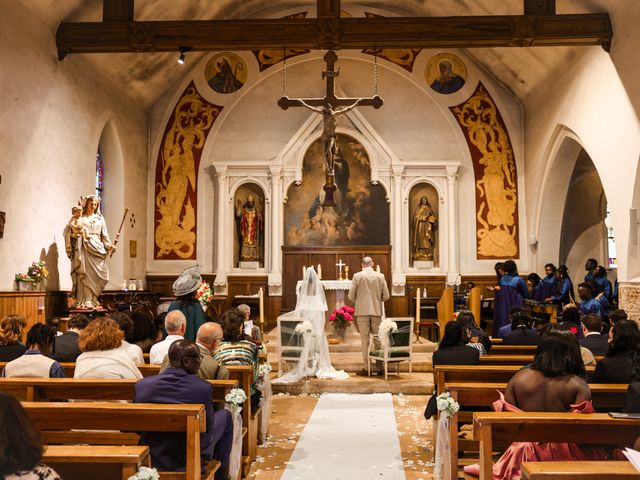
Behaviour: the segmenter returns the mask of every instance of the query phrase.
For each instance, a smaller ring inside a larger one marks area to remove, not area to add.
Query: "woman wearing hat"
[[[206,315],[200,303],[195,297],[196,291],[202,282],[202,278],[196,266],[184,271],[173,284],[173,292],[177,299],[170,304],[168,311],[179,310],[185,315],[187,322],[184,338],[191,341],[195,341],[197,332],[200,326],[207,321]]]

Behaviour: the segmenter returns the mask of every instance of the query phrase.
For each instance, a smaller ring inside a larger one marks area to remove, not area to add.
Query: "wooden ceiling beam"
[[[67,54],[82,53],[154,52],[178,51],[181,47],[194,51],[244,50],[289,48],[304,49],[360,49],[373,47],[388,48],[457,48],[598,45],[609,51],[613,34],[608,13],[594,14],[499,16],[342,18],[213,20],[207,21],[120,21],[85,23],[62,23],[57,30],[58,57],[62,60]]]

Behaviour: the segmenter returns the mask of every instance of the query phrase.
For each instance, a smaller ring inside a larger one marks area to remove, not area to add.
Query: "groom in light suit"
[[[361,337],[361,345],[365,369],[357,372],[358,375],[367,375],[368,350],[369,338],[370,332],[377,335],[383,312],[383,302],[390,298],[388,287],[384,275],[373,270],[374,263],[371,257],[364,257],[362,261],[362,271],[355,274],[352,280],[353,283],[348,295],[349,300],[355,303],[355,315],[358,327]],[[382,372],[382,365],[377,363],[378,373]]]

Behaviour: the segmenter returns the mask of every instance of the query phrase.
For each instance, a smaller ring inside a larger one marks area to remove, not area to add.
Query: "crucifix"
[[[302,106],[314,112],[322,114],[323,120],[323,131],[322,136],[323,154],[326,165],[326,175],[324,187],[325,197],[323,207],[336,206],[333,194],[336,189],[335,180],[334,161],[339,152],[339,148],[336,141],[336,128],[338,116],[351,110],[357,106],[373,106],[376,110],[384,104],[382,98],[378,95],[368,98],[340,98],[335,96],[335,79],[339,74],[339,68],[335,70],[335,65],[338,59],[337,54],[331,49],[323,57],[327,65],[326,70],[322,72],[322,76],[326,81],[326,93],[323,98],[293,99],[283,95],[278,101],[278,105],[285,110],[291,107]]]
[[[342,275],[342,269],[346,264],[342,262],[342,259],[339,259],[339,261],[336,265],[339,269],[339,276],[338,280],[343,280]]]

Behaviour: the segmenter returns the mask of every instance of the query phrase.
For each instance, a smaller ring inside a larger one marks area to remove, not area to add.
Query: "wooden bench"
[[[117,400],[133,401],[136,379],[95,379],[85,378],[81,379],[67,378],[13,378],[0,378],[0,390],[10,393],[19,399],[25,401],[70,400],[68,399],[110,401]],[[224,398],[238,382],[234,380],[208,380],[213,387],[213,394],[212,401],[217,402],[224,402]]]
[[[492,480],[493,452],[514,442],[572,442],[587,445],[632,445],[640,433],[640,419],[626,419],[613,418],[604,413],[587,414],[560,412],[477,412],[473,414],[474,439],[480,441],[480,480]]]
[[[490,352],[491,355],[534,355],[536,351],[537,346],[533,345],[509,345],[501,344],[493,345],[493,343]]]
[[[130,433],[120,436],[118,431],[129,432],[186,432],[186,472],[160,472],[163,480],[179,479],[194,480],[201,480],[200,435],[206,429],[204,405],[182,404],[131,404],[96,402],[76,402],[70,403],[48,402],[22,402],[23,406],[37,428],[41,430],[45,444],[56,443],[76,443],[104,445],[105,439],[111,442],[119,441],[119,445],[130,443],[135,435]],[[210,462],[207,466],[207,474],[201,478],[210,480],[219,466],[219,462]],[[108,430],[103,432],[94,430]]]
[[[440,365],[435,367],[434,372],[434,382],[437,388],[437,393],[442,393],[444,388],[444,383],[458,382],[463,382],[480,383],[485,382],[490,383],[503,382],[507,383],[515,374],[523,368],[521,365],[507,365],[503,366],[489,365]],[[596,367],[590,366],[586,368],[588,372],[593,372]]]
[[[126,480],[131,476],[135,474],[140,466],[151,467],[149,448],[145,446],[112,446],[78,445],[69,446],[63,445],[49,445],[44,448],[42,463],[52,467],[63,479],[88,478],[88,471],[92,480],[108,480],[119,479]]]
[[[243,439],[243,476],[248,475],[248,470],[251,464],[257,457],[258,431],[259,422],[261,411],[260,407],[256,411],[252,411],[250,402],[251,386],[253,382],[253,367],[248,365],[225,365],[229,373],[229,378],[241,385],[247,397],[247,399],[242,407],[241,413],[244,427],[247,428],[247,433]]]
[[[499,398],[497,391],[504,391],[507,383],[490,383],[454,382],[445,384],[445,390],[449,391],[451,395],[466,411],[460,411],[450,418],[449,431],[451,450],[451,471],[456,472],[458,468],[458,453],[460,449],[470,451],[475,450],[476,446],[473,441],[458,439],[459,424],[472,422],[475,408],[491,408],[493,403]],[[621,410],[623,406],[628,384],[590,384],[592,399],[594,407],[609,410]]]
[[[524,462],[522,465],[522,480],[636,480],[640,479],[640,472],[628,461],[562,461],[558,462]]]
[[[502,354],[494,355],[492,348],[491,353],[480,357],[480,365],[519,365],[523,366],[532,362],[534,357],[534,354],[504,355]],[[602,360],[603,356],[595,356],[596,361]]]

